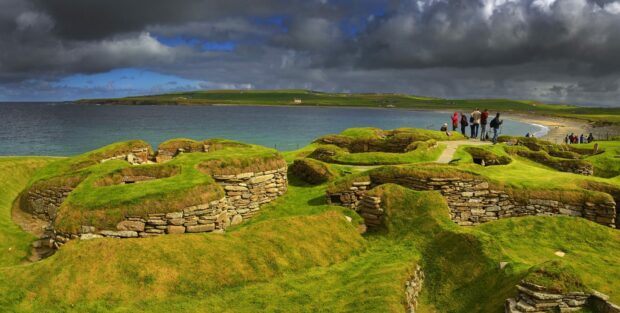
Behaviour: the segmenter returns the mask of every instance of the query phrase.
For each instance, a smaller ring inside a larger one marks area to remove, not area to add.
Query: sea
[[[285,151],[298,149],[310,143],[319,136],[340,132],[350,127],[375,127],[386,129],[409,127],[439,130],[443,123],[450,123],[451,113],[400,109],[268,106],[242,106],[220,105],[198,106],[153,105],[145,106],[117,105],[90,105],[74,103],[0,103],[0,155],[24,156],[29,155],[66,156],[80,154],[119,141],[134,139],[145,140],[155,147],[163,141],[174,138],[190,138],[198,140],[210,138],[223,138],[261,145]],[[523,136],[527,133],[543,136],[548,130],[544,126],[520,122],[507,117],[500,133]]]

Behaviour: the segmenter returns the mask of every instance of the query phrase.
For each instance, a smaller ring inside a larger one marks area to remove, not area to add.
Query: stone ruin
[[[43,236],[34,243],[34,247],[41,250],[56,249],[71,240],[79,238],[84,239],[90,239],[106,237],[119,238],[139,238],[170,234],[192,233],[222,231],[228,226],[240,224],[244,221],[252,218],[260,210],[260,206],[272,201],[285,193],[288,187],[287,166],[259,172],[247,172],[231,175],[212,175],[216,183],[223,189],[225,196],[218,200],[191,206],[175,212],[157,213],[152,213],[145,216],[128,216],[116,225],[116,229],[99,229],[89,225],[82,225],[78,233],[63,233],[54,229],[53,224],[60,206],[72,191],[74,187],[51,187],[43,189],[32,189],[25,192],[20,198],[20,207],[37,218],[48,223]],[[113,160],[124,160],[133,165],[155,163],[149,159],[148,148],[134,150],[127,154],[119,155],[100,160],[101,163]],[[157,178],[144,176],[123,176],[121,183],[133,183]],[[166,158],[155,159],[164,162],[170,160]],[[175,156],[184,151],[176,151]]]

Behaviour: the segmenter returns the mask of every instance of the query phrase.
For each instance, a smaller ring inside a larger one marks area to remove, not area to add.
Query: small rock
[[[565,252],[561,251],[556,251],[554,254],[559,257],[563,257],[567,254]]]
[[[87,234],[82,234],[80,237],[81,240],[90,240],[94,239],[103,238],[103,236],[97,234],[85,233]]]
[[[140,221],[131,221],[125,220],[127,221],[122,221],[116,225],[117,230],[122,231],[126,231],[143,232],[145,227],[145,223]]]
[[[239,214],[238,214],[234,216],[231,221],[231,225],[237,225],[242,223],[243,221],[243,217]]]

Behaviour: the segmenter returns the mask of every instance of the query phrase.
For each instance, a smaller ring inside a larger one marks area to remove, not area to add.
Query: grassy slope
[[[26,157],[28,158],[0,158],[0,252],[0,267],[18,264],[19,262],[24,260],[30,253],[30,245],[34,238],[32,235],[24,232],[16,225],[12,222],[11,215],[11,211],[14,199],[27,184],[29,179],[34,173],[38,169],[44,166],[53,160],[52,158]]]
[[[487,108],[493,111],[508,111],[534,113],[575,118],[593,121],[620,123],[620,108],[588,108],[565,105],[557,105],[545,104],[533,101],[525,101],[502,99],[480,99],[458,100],[431,98],[397,94],[346,94],[315,92],[304,90],[277,90],[251,91],[215,90],[213,91],[203,91],[187,92],[149,96],[132,97],[117,99],[104,99],[82,100],[83,103],[138,104],[180,104],[184,105],[215,104],[262,105],[293,105],[293,98],[303,99],[301,105],[314,106],[332,106],[379,107],[392,106],[400,108],[461,110],[466,111],[476,108]]]
[[[21,312],[41,311],[62,312],[106,311],[110,309],[135,306],[140,307],[150,302],[174,297],[187,299],[204,297],[226,287],[234,288],[256,282],[266,281],[292,271],[298,271],[317,266],[324,267],[344,260],[363,251],[365,245],[355,228],[335,211],[318,215],[301,217],[292,217],[284,221],[276,220],[256,223],[222,235],[218,234],[172,235],[155,238],[128,240],[105,239],[92,241],[71,242],[51,258],[26,266],[0,269],[0,307]]]

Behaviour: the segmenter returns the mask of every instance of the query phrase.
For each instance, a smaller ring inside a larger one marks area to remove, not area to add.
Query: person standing
[[[500,113],[497,113],[494,119],[492,120],[491,121],[489,126],[493,129],[493,138],[492,140],[493,144],[497,144],[497,140],[499,129],[503,123],[503,120],[500,120]]]
[[[461,131],[464,136],[466,136],[466,127],[469,125],[467,119],[466,115],[463,113],[461,113],[461,117],[460,121],[461,127]]]
[[[452,123],[453,131],[456,131],[458,128],[459,120],[458,113],[456,112],[453,113],[451,120],[452,118]]]
[[[594,141],[593,133],[590,133],[587,139],[587,142],[590,143]]]
[[[480,140],[482,140],[482,141],[486,140],[486,128],[489,114],[488,109],[485,109],[481,114],[480,123],[481,127],[481,131]]]
[[[579,139],[579,143],[581,144],[585,143],[585,138],[583,134],[581,134]]]
[[[477,107],[471,114],[471,117],[470,122],[472,123],[471,128],[472,133],[471,136],[473,138],[477,138],[481,119],[481,113]]]

